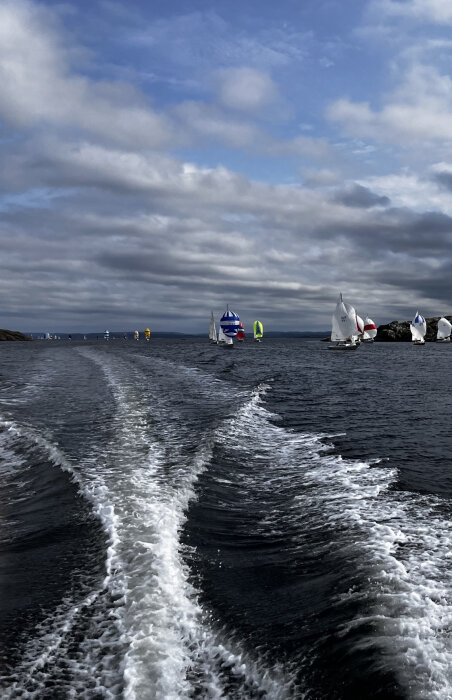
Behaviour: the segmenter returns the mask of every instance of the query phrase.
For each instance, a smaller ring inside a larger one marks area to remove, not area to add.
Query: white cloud
[[[192,70],[211,69],[212,65],[225,68],[248,66],[264,71],[304,60],[307,45],[313,40],[309,32],[301,33],[287,27],[281,28],[277,26],[255,31],[248,31],[242,27],[238,30],[234,24],[227,21],[213,10],[205,12],[196,11],[180,15],[174,13],[168,18],[160,18],[153,22],[142,23],[134,30],[125,33],[123,39],[132,45],[147,49],[153,55],[163,56],[174,65],[181,65]]]
[[[399,88],[386,97],[384,105],[379,109],[372,108],[368,102],[356,103],[344,98],[338,100],[329,106],[328,111],[329,118],[342,124],[345,132],[351,135],[417,148],[425,152],[426,145],[435,143],[450,149],[452,145],[452,79],[447,75],[440,74],[433,66],[413,65],[405,74]]]
[[[389,196],[393,205],[397,207],[404,207],[413,211],[437,210],[446,212],[452,215],[452,208],[450,204],[450,197],[440,193],[437,186],[432,182],[426,178],[422,179],[414,172],[406,171],[404,172],[381,176],[373,176],[360,180],[361,185],[370,187],[372,191],[381,196]]]
[[[374,0],[371,4],[372,8],[385,16],[394,17],[409,17],[421,20],[428,20],[432,22],[447,25],[452,24],[452,6],[449,0]]]
[[[302,169],[302,176],[307,187],[325,187],[339,184],[342,178],[339,172],[326,168],[321,169]]]
[[[0,115],[17,128],[48,125],[64,128],[80,129],[123,145],[140,144],[144,147],[158,147],[169,144],[172,134],[167,121],[152,110],[141,95],[128,85],[96,82],[71,70],[70,62],[71,48],[64,44],[62,35],[57,31],[54,17],[48,10],[25,0],[6,0],[0,6]]]
[[[257,127],[247,121],[231,118],[215,106],[206,104],[202,102],[185,102],[174,108],[174,114],[183,125],[184,138],[197,142],[201,142],[204,146],[211,141],[219,141],[235,148],[250,148],[255,144],[264,141],[266,137]]]
[[[246,111],[258,111],[276,102],[279,98],[277,87],[269,75],[252,68],[243,67],[222,71],[219,75],[221,81],[217,90],[220,102],[228,108]]]

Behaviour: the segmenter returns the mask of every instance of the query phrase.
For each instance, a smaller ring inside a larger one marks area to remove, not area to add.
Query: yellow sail
[[[262,338],[263,336],[263,324],[259,321],[255,321],[253,325],[254,334],[254,338]]]
[[[149,328],[146,328],[144,332],[144,333],[146,340],[150,340],[151,334],[151,332]]]

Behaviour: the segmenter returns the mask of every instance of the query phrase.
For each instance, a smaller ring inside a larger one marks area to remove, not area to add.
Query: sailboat
[[[357,324],[356,312],[353,306],[343,301],[341,293],[332,317],[332,326],[331,339],[335,343],[332,345],[328,345],[328,349],[335,350],[356,350],[359,346],[356,340],[359,332]]]
[[[426,323],[425,318],[417,311],[415,316],[410,326],[412,337],[412,341],[413,345],[425,345]]]
[[[224,342],[221,344],[225,347],[233,347],[233,338],[237,336],[240,320],[239,316],[234,312],[229,310],[229,306],[223,315],[220,320],[220,332],[225,338]]]
[[[437,338],[436,342],[450,342],[451,338],[450,339],[452,329],[452,325],[445,317],[441,317],[438,322],[437,334]]]
[[[104,334],[104,338],[105,340],[109,340],[110,336],[110,334],[109,330],[105,330]]]
[[[150,341],[151,333],[150,329],[148,328],[146,328],[144,332],[145,337],[146,341]]]
[[[232,338],[226,336],[223,331],[221,327],[220,328],[218,332],[218,345],[224,346],[233,347],[233,342]]]
[[[253,329],[254,341],[257,342],[261,342],[261,340],[263,336],[263,325],[260,321],[256,320],[253,325]]]
[[[367,316],[364,322],[364,328],[362,341],[366,343],[373,343],[375,338],[377,334],[377,329],[375,324],[373,320]]]
[[[134,332],[134,338],[135,340],[139,340],[139,332],[140,331],[136,330]]]
[[[237,335],[237,341],[242,342],[244,341],[245,337],[245,330],[242,322],[240,321],[239,323]]]
[[[228,339],[225,335],[220,325],[217,338],[219,339],[217,341],[218,345],[222,345],[229,344],[227,345],[231,344],[226,341],[231,340],[232,343],[232,339]]]
[[[212,310],[211,314],[209,330],[209,336],[210,344],[217,344],[218,340],[216,328],[214,318],[213,312]]]
[[[358,333],[356,340],[357,344],[361,343],[364,337],[364,321],[356,312],[356,322]],[[349,305],[345,304],[346,308]]]

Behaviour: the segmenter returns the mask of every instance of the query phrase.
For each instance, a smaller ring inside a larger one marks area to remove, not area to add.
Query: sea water
[[[129,699],[230,698],[382,699],[403,698],[444,700],[452,697],[451,400],[449,346],[432,344],[417,348],[405,343],[364,345],[355,353],[329,353],[324,342],[294,339],[239,343],[231,350],[209,344],[207,339],[120,341],[4,343],[0,346],[0,681],[2,698],[125,698]]]

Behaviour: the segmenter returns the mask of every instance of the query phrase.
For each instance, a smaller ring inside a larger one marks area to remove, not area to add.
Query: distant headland
[[[378,326],[375,341],[380,342],[412,342],[410,327],[410,321],[400,321],[394,320],[389,323]],[[292,331],[287,332],[279,331],[270,331],[265,336],[269,338],[317,338],[325,340],[330,340],[325,331]],[[0,341],[33,341],[33,335],[0,328]],[[204,337],[204,334],[188,334],[173,332],[156,331],[151,336],[155,338],[169,338],[178,339]],[[65,333],[55,336],[59,339],[72,339],[76,340],[85,339],[93,340],[103,338],[103,332],[86,334],[78,333],[71,334]],[[440,317],[426,318],[427,329],[425,340],[433,343],[436,339],[437,328]],[[112,338],[133,338],[133,331],[119,332],[110,334]],[[443,317],[452,322],[452,315]],[[45,337],[42,333],[35,336],[39,339]]]
[[[32,340],[32,338],[18,331],[13,331],[4,329],[0,329],[0,341],[28,341]]]
[[[412,342],[412,337],[410,329],[410,321],[392,321],[390,323],[378,326],[377,333],[375,340],[381,342]],[[432,342],[436,341],[438,322],[441,317],[433,317],[425,319],[427,327],[425,338],[427,342]],[[452,323],[452,316],[445,316],[445,318]]]

